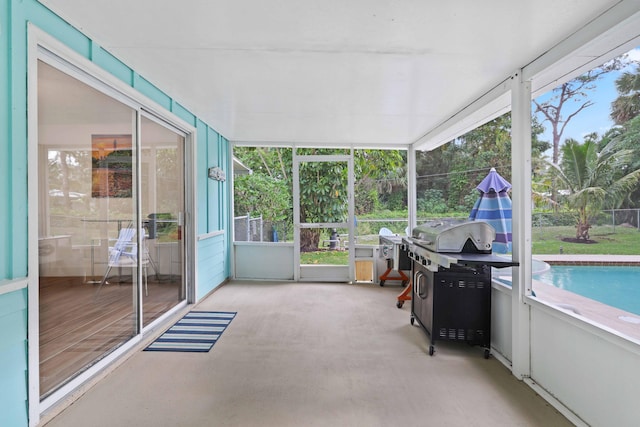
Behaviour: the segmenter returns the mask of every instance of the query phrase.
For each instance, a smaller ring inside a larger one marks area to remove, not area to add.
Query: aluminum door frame
[[[328,278],[324,281],[339,282],[348,282],[350,283],[355,281],[355,239],[354,237],[355,229],[354,166],[354,151],[352,147],[349,155],[298,155],[294,146],[293,151],[293,209],[294,231],[294,280],[299,281],[310,280],[309,278],[305,278],[301,271],[302,267],[300,263],[300,246],[301,244],[300,233],[301,228],[345,228],[349,230],[348,245],[348,273],[346,276],[342,275],[340,280],[335,278],[340,274],[333,275],[327,274]],[[348,215],[347,222],[333,223],[301,223],[300,218],[300,195],[299,168],[301,163],[308,163],[311,162],[346,162],[348,167],[348,180],[347,184],[348,198]],[[341,266],[337,266],[331,271],[331,267],[326,267],[329,272],[336,273],[339,271]]]

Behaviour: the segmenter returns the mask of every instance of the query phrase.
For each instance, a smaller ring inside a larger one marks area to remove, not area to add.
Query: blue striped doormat
[[[208,352],[216,342],[236,315],[236,312],[201,311],[192,311],[186,315],[159,337],[154,342],[144,349],[144,351],[200,352]]]

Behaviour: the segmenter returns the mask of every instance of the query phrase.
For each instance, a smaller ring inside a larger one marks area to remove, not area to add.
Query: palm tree
[[[618,126],[639,115],[640,113],[640,73],[638,70],[634,73],[630,72],[625,72],[614,82],[619,95],[612,103],[610,116]]]
[[[562,148],[562,159],[559,165],[550,163],[551,168],[569,192],[568,198],[569,206],[577,210],[576,239],[589,240],[590,219],[604,206],[617,207],[636,186],[640,178],[640,169],[630,170],[629,165],[633,151],[619,148],[616,140],[612,141],[603,148],[601,152],[597,152],[597,142],[593,139],[588,139],[582,144],[573,139],[567,139]]]

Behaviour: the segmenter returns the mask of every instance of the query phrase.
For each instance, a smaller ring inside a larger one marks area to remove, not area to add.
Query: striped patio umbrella
[[[483,221],[491,225],[496,231],[496,238],[493,243],[492,248],[493,252],[500,253],[508,253],[512,251],[512,203],[507,192],[511,189],[512,185],[496,172],[495,168],[491,168],[489,173],[476,188],[480,191],[480,195],[473,208],[468,219]]]

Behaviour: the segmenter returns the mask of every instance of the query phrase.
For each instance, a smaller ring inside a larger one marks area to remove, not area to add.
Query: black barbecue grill
[[[495,229],[485,222],[477,221],[431,221],[414,228],[410,237],[403,238],[403,245],[412,261],[412,271],[411,324],[416,320],[430,338],[429,354],[433,356],[435,340],[460,341],[484,347],[484,354],[487,359],[490,353],[491,307],[491,267],[499,268],[519,265],[491,253],[492,243],[495,238]]]

